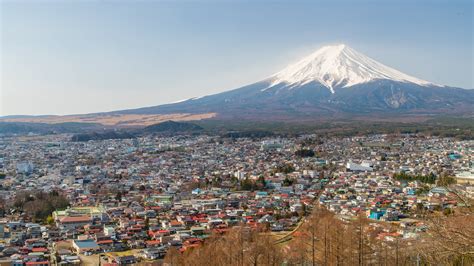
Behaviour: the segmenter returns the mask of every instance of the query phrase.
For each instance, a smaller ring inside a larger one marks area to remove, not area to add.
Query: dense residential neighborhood
[[[401,226],[396,233],[380,233],[380,238],[416,238],[427,229],[422,213],[433,211],[450,213],[474,197],[474,142],[412,134],[322,138],[315,135],[247,138],[200,135],[160,136],[150,135],[134,139],[100,140],[76,142],[70,140],[70,135],[0,136],[0,263],[15,265],[121,265],[141,262],[160,263],[170,250],[182,252],[201,246],[210,235],[224,235],[234,227],[244,227],[254,231],[263,229],[277,239],[297,229],[305,220],[316,205],[322,206],[343,220],[363,216],[373,221]]]

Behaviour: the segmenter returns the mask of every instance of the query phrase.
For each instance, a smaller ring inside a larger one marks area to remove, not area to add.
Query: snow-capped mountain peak
[[[424,86],[435,85],[435,84],[410,76],[399,71],[384,65],[366,56],[343,44],[325,46],[294,64],[290,65],[281,71],[271,76],[271,87],[277,84],[284,83],[291,85],[303,85],[310,82],[318,82],[329,88],[333,94],[336,87],[348,87],[378,79],[386,79],[403,82],[413,83]]]

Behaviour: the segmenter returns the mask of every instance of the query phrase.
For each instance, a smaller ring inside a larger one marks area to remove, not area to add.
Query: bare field
[[[132,126],[146,126],[170,120],[177,121],[192,121],[212,118],[216,116],[216,113],[189,114],[190,113],[176,113],[174,114],[160,114],[152,115],[130,114],[104,114],[82,115],[49,116],[33,117],[7,118],[0,118],[0,121],[7,122],[16,122],[47,123],[51,124],[60,123],[71,122],[94,123],[98,123],[107,126],[134,127]]]

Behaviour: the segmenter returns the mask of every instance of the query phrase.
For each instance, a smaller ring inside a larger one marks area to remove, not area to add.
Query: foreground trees
[[[234,228],[224,235],[215,235],[205,241],[203,246],[187,250],[182,254],[176,250],[171,250],[164,261],[171,265],[283,265],[425,265],[474,265],[474,217],[471,210],[461,209],[447,216],[441,213],[434,214],[427,219],[428,231],[419,238],[403,239],[399,233],[401,229],[397,224],[379,223],[361,216],[351,219],[343,220],[324,208],[316,206],[309,217],[305,218],[303,224],[289,237],[279,238],[269,232],[263,232],[244,227]]]
[[[463,213],[455,213],[447,216],[443,215],[436,215],[429,218],[429,236],[426,237],[423,244],[417,247],[422,256],[427,262],[444,264],[447,265],[474,265],[474,214],[470,211],[466,211]]]
[[[290,249],[296,254],[300,255],[291,257],[290,263],[296,265],[360,265],[371,264],[373,259],[370,254],[374,254],[373,244],[375,243],[375,238],[371,237],[371,232],[369,231],[368,222],[365,218],[359,216],[356,220],[350,221],[343,221],[335,217],[334,214],[323,208],[317,207],[313,212],[294,239],[289,245]]]
[[[288,262],[295,265],[474,265],[474,216],[471,209],[463,208],[458,208],[456,212],[447,216],[442,213],[432,213],[425,222],[428,228],[426,233],[421,233],[419,238],[403,239],[398,231],[403,230],[396,224],[381,224],[361,216],[345,221],[340,219],[324,208],[316,207],[313,213],[289,245],[290,249],[300,256],[290,256]]]
[[[244,227],[236,227],[224,235],[215,235],[209,238],[203,246],[186,250],[182,254],[175,249],[171,249],[165,258],[165,262],[172,265],[194,265],[198,266],[243,265],[281,265],[284,261],[284,253],[281,246],[274,245],[274,239],[271,235]]]

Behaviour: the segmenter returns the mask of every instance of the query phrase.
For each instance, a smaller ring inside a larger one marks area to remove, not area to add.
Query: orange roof
[[[113,243],[113,240],[109,239],[107,240],[105,240],[97,241],[97,244],[109,244]]]
[[[150,245],[157,245],[161,243],[161,241],[159,240],[150,240],[145,242],[147,246]]]
[[[174,226],[177,225],[175,226],[180,225],[181,225],[181,223],[177,221],[174,220],[170,222],[170,225]]]
[[[32,248],[32,252],[46,252],[49,250],[46,248],[41,248],[43,247],[39,248]]]

